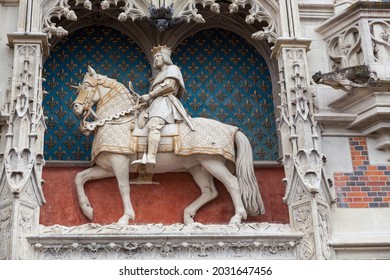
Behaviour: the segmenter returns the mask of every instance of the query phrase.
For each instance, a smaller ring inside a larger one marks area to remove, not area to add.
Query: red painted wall
[[[154,175],[154,181],[159,181],[161,185],[131,185],[131,198],[136,215],[136,219],[130,223],[134,224],[159,223],[165,224],[183,223],[183,210],[201,194],[199,190],[189,173],[170,173]],[[47,226],[57,224],[68,226],[73,226],[91,222],[84,216],[79,207],[76,194],[74,182],[75,175],[84,168],[66,167],[44,167],[43,178],[46,182],[43,189],[47,203],[41,208],[40,223]],[[266,222],[285,223],[289,222],[287,205],[281,201],[286,189],[281,181],[284,177],[284,168],[257,168],[256,173],[259,183],[262,196],[267,214],[255,217],[249,217],[247,221],[256,222]],[[94,216],[93,223],[104,224],[110,224],[117,221],[123,215],[123,207],[115,178],[110,178],[87,183],[85,189],[94,210]],[[234,214],[234,209],[228,193],[221,183],[216,183],[219,194],[217,198],[200,209],[194,220],[204,224],[211,223],[227,223]],[[136,174],[131,174],[131,177],[136,177]]]

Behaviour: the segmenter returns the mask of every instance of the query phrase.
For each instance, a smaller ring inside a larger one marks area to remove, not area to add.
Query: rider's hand
[[[143,102],[148,102],[151,98],[152,97],[148,94],[144,94],[146,95],[142,95],[140,98],[140,101]]]

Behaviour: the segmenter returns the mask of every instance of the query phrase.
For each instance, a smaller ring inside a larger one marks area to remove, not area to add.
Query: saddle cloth
[[[235,149],[234,149],[235,135],[239,128],[213,120],[202,118],[191,118],[191,122],[196,130],[192,131],[185,122],[165,126],[162,130],[162,134],[158,152],[173,152],[178,155],[185,156],[189,156],[195,154],[214,154],[221,155],[228,160],[235,162]],[[109,152],[125,154],[137,154],[146,152],[147,148],[147,138],[148,128],[131,130],[131,124],[128,122],[119,124],[107,124],[99,128],[94,138],[92,146],[92,163],[100,152]]]
[[[178,155],[185,156],[189,156],[195,154],[218,154],[233,162],[235,161],[235,152],[234,145],[235,135],[239,128],[225,124],[224,124],[214,120],[201,118],[192,118],[191,121],[196,131],[191,130],[186,123],[172,124],[166,125],[162,130],[162,134],[158,152],[173,152]],[[147,148],[147,133],[143,132],[135,131],[133,133],[133,148],[135,152],[140,153],[146,152]]]

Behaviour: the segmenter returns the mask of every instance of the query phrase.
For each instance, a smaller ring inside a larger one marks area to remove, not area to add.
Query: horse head
[[[98,102],[100,97],[99,89],[99,85],[104,84],[108,77],[96,73],[96,72],[92,67],[88,66],[88,71],[85,75],[82,83],[77,86],[72,86],[77,89],[77,96],[75,100],[72,105],[74,114],[77,116],[80,116],[87,112],[91,110],[92,106]]]

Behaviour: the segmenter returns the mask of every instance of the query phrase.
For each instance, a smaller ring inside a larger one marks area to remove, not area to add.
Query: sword
[[[177,110],[181,115],[189,127],[192,131],[195,131],[195,128],[188,117],[187,113],[184,111],[183,113],[183,107],[178,104],[176,98],[174,98],[172,94],[167,94],[168,97],[171,102],[175,107]]]

